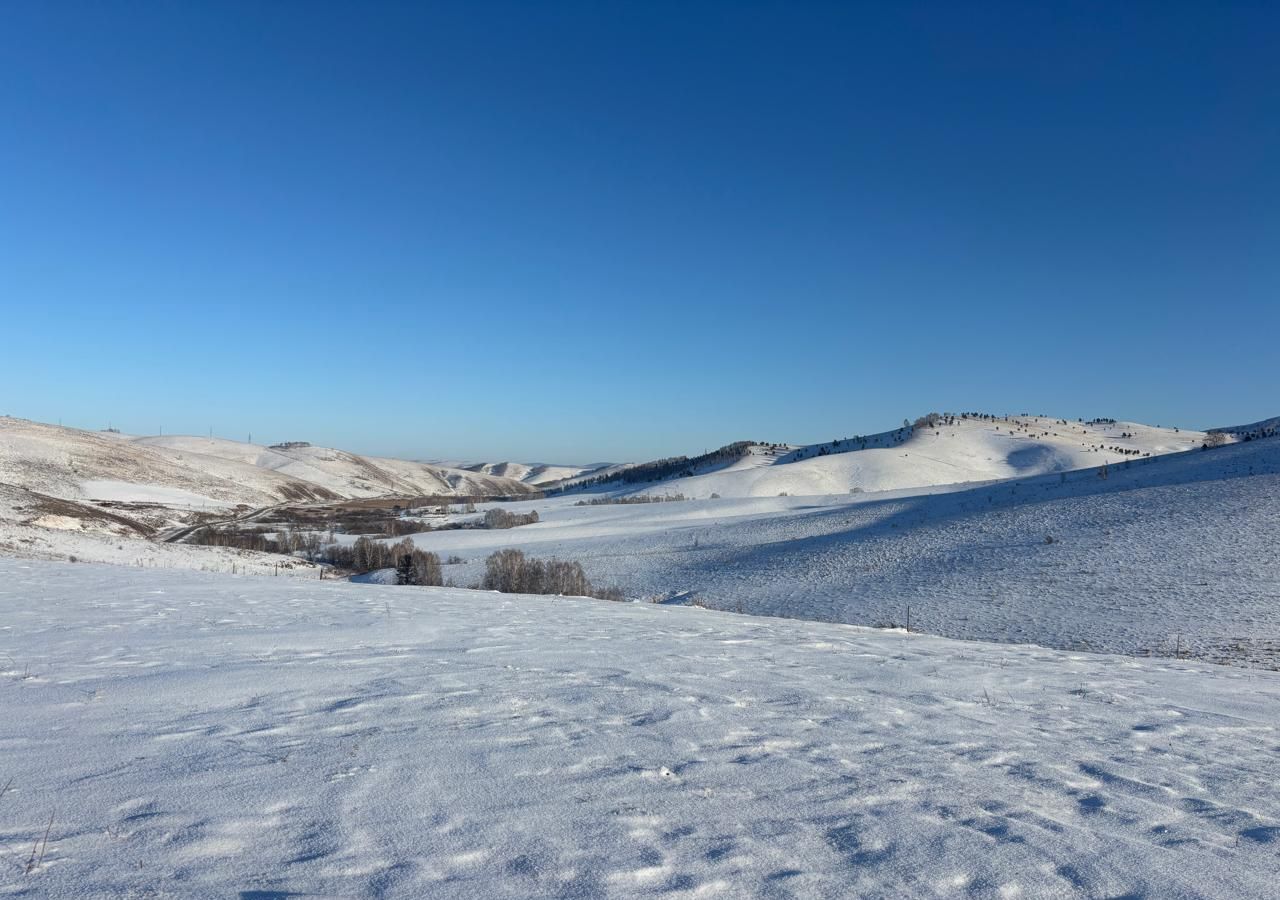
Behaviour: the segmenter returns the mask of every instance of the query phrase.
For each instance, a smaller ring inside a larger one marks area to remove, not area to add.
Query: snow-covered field
[[[0,892],[15,896],[446,897],[1273,897],[1280,878],[1280,797],[1274,775],[1280,738],[1280,674],[1170,660],[1139,660],[649,605],[0,560]]]
[[[444,571],[461,586],[478,579],[486,554],[510,546],[537,556],[580,560],[595,583],[619,585],[631,597],[677,596],[731,610],[869,625],[905,623],[909,605],[914,628],[951,637],[1032,642],[1051,646],[1136,654],[1192,653],[1203,658],[1249,665],[1280,667],[1280,441],[1273,439],[1107,466],[1107,470],[1081,470],[992,483],[852,496],[733,498],[633,505],[575,506],[575,495],[512,505],[511,509],[537,508],[541,522],[505,531],[448,531],[415,535],[414,543],[445,558],[456,553],[468,562]]]

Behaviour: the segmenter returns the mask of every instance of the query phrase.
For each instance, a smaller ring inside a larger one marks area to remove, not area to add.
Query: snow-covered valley
[[[0,691],[7,713],[0,728],[0,893],[17,896],[618,897],[1271,897],[1280,874],[1280,796],[1274,785],[1280,722],[1280,449],[1263,423],[1226,434],[1018,418],[957,421],[824,445],[752,444],[705,460],[573,472],[545,497],[526,488],[537,467],[454,470],[501,487],[517,482],[531,499],[470,503],[373,491],[351,456],[301,447],[270,450],[204,439],[141,440],[14,425],[0,451]],[[199,544],[217,530],[338,547],[403,541],[436,555],[448,587],[395,586],[396,570],[343,571],[308,554]],[[475,591],[491,554],[513,548],[537,559],[577,560],[594,586],[616,587],[629,602]]]
[[[539,523],[505,531],[448,531],[414,535],[415,544],[445,556],[461,556],[468,564],[446,569],[459,585],[478,578],[486,554],[510,546],[535,556],[580,560],[594,580],[621,586],[630,597],[700,602],[722,609],[866,625],[905,625],[909,608],[913,628],[951,637],[1011,641],[1130,654],[1185,655],[1247,665],[1280,665],[1280,443],[1272,439],[1165,457],[1139,458],[1106,467],[988,483],[886,493],[815,497],[727,498],[628,505],[578,506],[574,495],[514,504],[513,509],[537,508]]]
[[[1248,666],[1280,667],[1280,550],[1273,538],[1280,525],[1280,440],[1244,440],[1266,422],[1217,437],[1218,446],[1203,451],[1207,434],[1131,423],[967,414],[912,428],[822,445],[744,445],[733,455],[654,481],[627,481],[628,467],[603,468],[604,478],[530,499],[423,517],[384,500],[382,518],[343,520],[347,506],[376,502],[296,499],[262,505],[192,509],[189,482],[167,477],[137,485],[122,476],[112,448],[123,448],[126,468],[160,447],[189,461],[211,459],[272,478],[309,476],[316,491],[343,487],[306,467],[330,452],[300,447],[266,451],[253,445],[199,438],[132,439],[8,421],[1,463],[18,481],[57,491],[64,478],[114,470],[117,481],[86,479],[60,493],[104,496],[71,500],[0,483],[0,551],[23,557],[275,574],[284,568],[321,578],[314,554],[279,555],[248,548],[193,546],[205,521],[270,535],[319,523],[309,540],[347,544],[393,520],[424,531],[408,538],[419,548],[439,555],[446,582],[464,587],[479,583],[489,554],[512,547],[538,559],[578,560],[593,583],[614,588],[633,600],[698,604],[729,611],[874,626],[901,626],[954,638],[1018,642],[1137,655],[1174,655]],[[491,530],[481,520],[491,508],[538,517],[536,524]],[[494,472],[465,473],[507,484]],[[395,580],[386,570],[359,580]],[[797,493],[821,485],[835,493]],[[526,478],[534,469],[503,466]],[[59,468],[52,447],[70,459]],[[962,480],[938,484],[948,471]]]

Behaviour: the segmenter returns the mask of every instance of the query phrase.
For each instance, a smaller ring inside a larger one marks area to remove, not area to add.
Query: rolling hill
[[[511,478],[536,487],[540,487],[588,475],[608,467],[607,463],[594,464],[585,466],[559,465],[539,463],[500,462],[496,463],[471,463],[458,465],[459,469],[486,475],[505,478]]]
[[[1224,433],[1235,437],[1240,440],[1251,440],[1266,437],[1273,437],[1280,433],[1280,416],[1278,416],[1243,425],[1221,427],[1210,429],[1210,433]]]
[[[515,496],[531,493],[534,488],[514,478],[406,460],[363,456],[340,450],[297,443],[268,447],[223,439],[193,436],[134,437],[133,444],[160,449],[186,457],[219,459],[236,464],[246,465],[300,482],[310,484],[343,498],[362,498],[393,495],[490,496]]]
[[[693,498],[832,495],[853,492],[877,492],[1003,479],[1066,471],[1200,448],[1207,433],[1108,420],[1088,422],[1037,416],[978,417],[968,414],[940,417],[937,426],[910,427],[868,436],[809,445],[743,443],[731,454],[721,452],[676,465],[663,465],[669,461],[638,465],[580,489],[681,495]],[[660,474],[652,480],[643,479],[647,469]]]
[[[339,450],[301,445],[273,448],[221,439],[187,436],[133,437],[107,432],[92,432],[0,416],[0,482],[64,500],[144,503],[195,509],[269,505],[285,501],[325,501],[393,495],[523,495],[534,489],[516,480],[406,461],[366,457]]]
[[[515,505],[538,511],[538,523],[509,531],[452,531],[413,535],[417,547],[467,561],[448,572],[459,585],[479,579],[488,553],[512,547],[535,557],[579,560],[594,584],[617,585],[630,597],[698,603],[726,610],[864,625],[904,624],[910,605],[913,627],[948,637],[1016,641],[1130,654],[1185,654],[1239,664],[1280,668],[1280,607],[1276,603],[1280,550],[1273,536],[1280,530],[1280,438],[1269,439],[999,481],[820,497],[729,497],[643,504],[577,505],[585,499],[573,493]]]

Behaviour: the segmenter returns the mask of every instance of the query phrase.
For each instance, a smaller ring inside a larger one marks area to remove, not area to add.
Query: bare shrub
[[[535,523],[540,519],[535,509],[523,514],[514,514],[502,509],[495,508],[486,511],[483,521],[485,527],[491,529],[507,529]]]
[[[390,518],[383,525],[384,532],[387,536],[396,537],[409,534],[427,532],[436,530],[431,524],[417,520],[402,518]]]
[[[615,497],[601,497],[577,501],[574,506],[625,505],[683,501],[687,499],[685,495],[677,492],[664,495],[649,495],[645,494]]]
[[[588,596],[591,591],[591,586],[580,563],[573,561],[561,561],[553,559],[544,566],[543,589],[545,593],[574,596]]]
[[[491,554],[486,560],[486,570],[480,585],[482,589],[512,593],[521,592],[521,586],[531,581],[527,562],[522,551],[511,549],[504,549]]]
[[[522,550],[504,549],[491,554],[486,560],[486,569],[479,588],[498,592],[574,596],[590,596],[613,600],[625,599],[619,588],[594,589],[579,561],[555,560],[544,561],[526,557]]]

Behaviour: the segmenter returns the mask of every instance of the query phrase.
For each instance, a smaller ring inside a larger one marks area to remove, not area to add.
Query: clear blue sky
[[[85,427],[298,440],[395,455],[590,462],[698,451],[738,439],[813,441],[882,429],[932,409],[1047,412],[1206,427],[1280,414],[1280,5],[1273,3],[345,3],[14,3],[0,17],[0,412]]]

